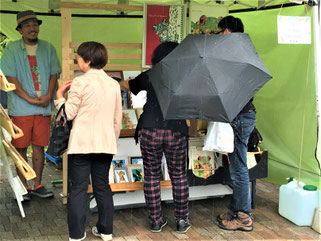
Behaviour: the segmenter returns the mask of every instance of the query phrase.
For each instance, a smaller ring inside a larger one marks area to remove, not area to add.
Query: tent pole
[[[313,19],[314,27],[313,25],[314,33],[314,42],[315,64],[315,72],[316,94],[317,110],[318,132],[318,141],[317,146],[316,157],[319,162],[320,172],[321,174],[321,70],[321,25],[320,20],[321,16],[320,9],[320,3],[316,4],[318,5],[313,6]]]

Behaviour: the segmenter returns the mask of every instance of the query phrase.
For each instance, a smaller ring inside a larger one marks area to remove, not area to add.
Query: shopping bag
[[[72,126],[72,121],[68,121],[66,116],[65,109],[65,105],[63,104],[59,109],[55,117],[54,122],[51,128],[51,134],[47,151],[47,155],[48,154],[55,157],[60,156],[67,150],[70,133]]]
[[[234,150],[234,133],[232,128],[230,124],[229,123],[215,122],[209,122],[208,124],[207,133],[204,140],[204,145],[203,150],[216,152],[225,154],[228,153],[232,153]]]

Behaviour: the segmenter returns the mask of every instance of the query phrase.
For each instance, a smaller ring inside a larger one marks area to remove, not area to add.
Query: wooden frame
[[[17,167],[21,173],[25,178],[28,181],[35,178],[36,176],[35,172],[34,171],[19,153],[11,143],[8,143],[4,140],[2,140],[2,144],[3,144],[8,154],[12,159],[15,163]]]
[[[61,13],[62,59],[62,75],[60,83],[74,78],[74,70],[77,70],[77,66],[75,60],[76,55],[74,50],[82,43],[79,42],[72,42],[72,22],[71,9],[75,8],[82,9],[99,9],[121,11],[139,11],[143,12],[144,8],[142,5],[110,4],[79,3],[78,3],[74,2],[60,2]],[[109,62],[104,70],[111,71],[136,70],[140,71],[147,70],[140,64],[116,64],[110,63],[114,60],[129,60],[142,61],[142,43],[103,43],[107,49],[109,57]],[[138,182],[134,183],[114,183],[110,184],[111,188],[113,192],[128,191],[143,190],[143,182]],[[67,154],[64,152],[63,159],[63,204],[67,204],[68,185],[68,163]],[[128,136],[133,137],[136,129],[128,129],[130,130],[123,129],[120,136],[124,137]],[[113,51],[120,49],[133,49],[133,51],[139,53],[129,54],[120,54]],[[161,181],[161,188],[171,188],[171,181]],[[92,193],[92,188],[90,184],[87,191]]]
[[[186,26],[186,4],[172,4],[150,3],[144,3],[144,29],[143,50],[143,54],[142,67],[147,68],[151,67],[151,62],[152,54],[155,48],[162,42],[166,41],[170,41],[181,42],[185,36]],[[171,12],[177,14],[172,14],[178,18],[171,18]]]
[[[144,180],[144,172],[143,165],[136,165],[130,164],[132,165],[127,165],[127,170],[130,182],[143,182]],[[137,169],[139,174],[135,174],[134,171],[136,171]]]
[[[61,18],[62,40],[62,82],[68,80],[73,79],[74,75],[74,71],[78,69],[77,65],[75,61],[76,57],[75,50],[81,43],[79,42],[72,42],[72,21],[71,10],[72,8],[85,9],[98,9],[122,11],[143,11],[143,6],[132,5],[118,4],[102,4],[86,3],[64,2],[60,2],[61,12]],[[105,66],[104,70],[112,71],[133,70],[138,70],[142,71],[141,64],[116,64],[110,63],[114,60],[142,60],[142,43],[103,43],[107,50],[109,56],[107,65]],[[136,53],[124,54],[120,53],[116,53],[112,50],[116,50],[118,49],[134,49]]]
[[[129,176],[128,175],[127,168],[114,168],[114,174],[115,180],[114,178],[115,183],[126,183],[130,182]]]
[[[0,68],[0,89],[7,92],[10,91],[15,90],[16,88],[14,84],[8,82],[8,81],[5,76],[1,70]]]
[[[12,137],[12,138],[16,139],[23,136],[24,135],[22,130],[13,123],[0,103],[0,117],[1,125]]]
[[[220,17],[228,15],[229,11],[228,10],[228,6],[218,5],[209,5],[192,3],[190,4],[189,13],[189,17],[187,25],[188,25],[188,33],[195,34],[208,34],[217,32],[218,27],[218,23],[220,19]]]

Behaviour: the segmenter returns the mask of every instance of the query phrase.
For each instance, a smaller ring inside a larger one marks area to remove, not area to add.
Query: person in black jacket
[[[254,128],[256,120],[255,108],[252,102],[253,97],[243,108],[231,124],[234,132],[234,152],[229,154],[230,165],[229,166],[230,175],[232,180],[233,188],[233,194],[228,213],[219,215],[217,219],[219,227],[228,230],[232,230],[253,231],[253,219],[251,215],[251,200],[249,176],[247,164],[247,146],[250,135]],[[219,34],[230,34],[234,32],[244,32],[244,27],[242,22],[239,18],[235,18],[232,16],[226,16],[220,20],[218,26],[220,29]]]
[[[189,200],[189,189],[186,171],[186,160],[188,127],[185,120],[164,120],[156,94],[149,79],[147,70],[132,80],[120,82],[121,89],[126,91],[130,90],[135,95],[143,90],[147,90],[147,101],[143,108],[143,112],[141,115],[137,125],[135,137],[136,144],[139,138],[144,168],[144,191],[152,232],[160,232],[167,223],[167,219],[163,215],[161,207],[160,185],[161,169],[161,160],[164,152],[165,155],[169,173],[173,188],[173,194],[175,213],[175,217],[177,224],[177,233],[185,233],[190,227],[188,204]],[[175,48],[179,44],[172,42],[164,42],[157,47],[153,53],[152,62],[152,66],[156,65],[160,61]]]

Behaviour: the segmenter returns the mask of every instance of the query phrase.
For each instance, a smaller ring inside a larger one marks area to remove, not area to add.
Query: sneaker
[[[252,231],[253,229],[253,221],[250,215],[247,214],[242,212],[238,212],[236,216],[230,220],[223,220],[220,222],[218,222],[218,226],[223,229],[234,231],[236,230],[247,231]]]
[[[227,220],[232,220],[235,216],[234,211],[233,213],[230,209],[227,213],[221,214],[217,216],[217,222],[222,222],[224,220],[229,221]]]
[[[182,219],[178,221],[177,222],[177,232],[182,234],[186,233],[191,226],[190,221],[188,220],[186,221]]]
[[[48,191],[44,186],[45,185],[40,184],[40,185],[35,188],[35,189],[31,191],[31,194],[37,196],[41,198],[46,198],[51,197],[53,196],[53,192],[52,191]]]
[[[154,232],[158,233],[156,232],[161,232],[163,227],[165,227],[167,224],[167,218],[165,217],[163,217],[161,222],[158,224],[152,224],[151,227],[151,232]]]
[[[74,239],[69,237],[69,241],[81,241],[85,239],[86,237],[86,232],[85,232],[83,237],[79,239]]]
[[[29,187],[25,187],[27,191],[27,194],[23,195],[23,201],[30,201],[31,199],[31,189]]]
[[[96,226],[95,225],[92,229],[92,231],[93,235],[101,238],[102,240],[107,241],[112,240],[112,234],[103,234],[99,232]]]

